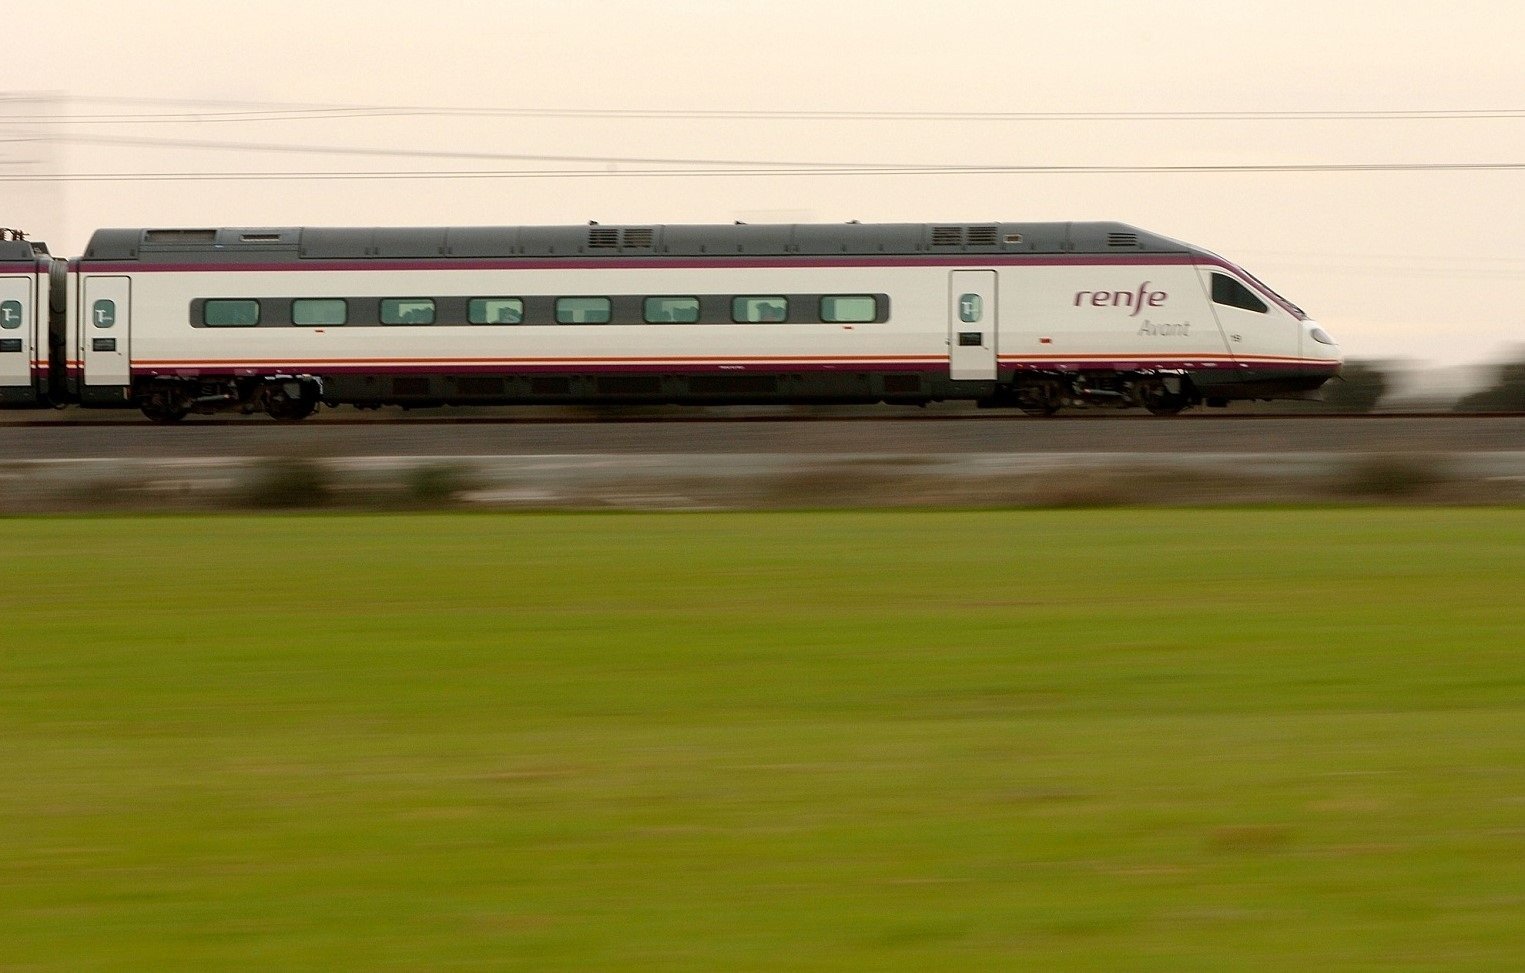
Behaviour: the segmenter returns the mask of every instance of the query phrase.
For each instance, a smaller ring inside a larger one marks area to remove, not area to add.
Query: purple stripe
[[[388,365],[358,363],[332,364],[294,362],[278,364],[132,368],[134,377],[250,376],[283,372],[331,374],[452,374],[680,374],[693,375],[720,374],[784,374],[801,372],[946,373],[949,363],[940,360],[919,362],[773,363],[762,365],[611,363],[543,363]],[[1152,362],[1116,361],[1054,362],[1037,363],[1002,361],[1002,368],[1055,371],[1169,369],[1192,371],[1227,371],[1239,374],[1252,371],[1289,371],[1334,372],[1339,363],[1264,362],[1237,364],[1228,362],[1206,363],[1196,361]]]
[[[990,259],[974,260],[950,256],[831,257],[637,258],[544,258],[462,259],[454,258],[403,260],[311,260],[255,263],[179,264],[120,261],[95,263],[75,260],[81,273],[153,273],[362,271],[385,272],[428,270],[557,270],[580,269],[621,270],[666,269],[741,269],[925,267],[973,268],[996,266],[1124,266],[1191,265],[1195,258],[1183,255],[988,255]]]
[[[326,364],[295,362],[283,365],[179,367],[132,368],[135,377],[165,376],[190,377],[219,375],[246,376],[293,371],[322,374],[488,374],[509,375],[535,373],[580,374],[707,374],[722,375],[753,374],[771,375],[804,372],[946,372],[946,361],[897,363],[778,363],[766,365],[618,364],[544,363],[408,365]]]

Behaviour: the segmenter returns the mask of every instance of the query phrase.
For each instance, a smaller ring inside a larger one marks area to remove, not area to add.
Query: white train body
[[[1160,413],[1240,398],[1307,397],[1339,369],[1340,350],[1301,312],[1239,268],[1211,253],[1118,224],[847,225],[843,226],[477,228],[461,230],[268,229],[100,231],[84,257],[70,262],[61,340],[71,396],[86,405],[134,405],[163,420],[198,411],[241,409],[296,419],[318,405],[643,402],[922,402],[959,398],[1047,413],[1065,405],[1144,406]]]
[[[51,259],[44,246],[27,241],[12,231],[0,231],[0,406],[35,406],[45,400],[52,386],[48,355]]]

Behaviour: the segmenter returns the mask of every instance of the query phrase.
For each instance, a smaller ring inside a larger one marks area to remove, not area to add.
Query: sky
[[[60,254],[80,253],[94,227],[762,222],[1124,221],[1211,249],[1239,263],[1304,308],[1340,340],[1348,357],[1461,365],[1525,356],[1525,5],[1515,0],[1237,0],[942,0],[933,4],[866,0],[539,0],[488,2],[79,0],[7,19],[8,55],[0,95],[0,226],[19,226]]]

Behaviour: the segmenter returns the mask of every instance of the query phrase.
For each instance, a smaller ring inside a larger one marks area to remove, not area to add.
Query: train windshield
[[[1203,251],[1260,288],[1266,293],[1270,295],[1282,306],[1295,315],[1298,319],[1306,321],[1311,319],[1305,311],[1254,275],[1250,273],[1242,267],[1211,251]]]

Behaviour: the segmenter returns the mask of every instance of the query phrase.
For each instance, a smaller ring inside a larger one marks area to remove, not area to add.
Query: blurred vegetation
[[[244,481],[234,493],[235,502],[257,509],[296,509],[322,507],[330,501],[333,487],[331,471],[319,461],[295,457],[281,457],[260,460],[251,467]]]
[[[1493,385],[1464,397],[1456,403],[1455,410],[1462,412],[1525,412],[1525,358],[1498,366]]]
[[[411,468],[403,474],[403,485],[407,499],[414,504],[422,506],[448,505],[458,502],[464,493],[480,487],[481,478],[469,465],[460,463],[428,463]]]
[[[35,971],[106,969],[941,970],[1514,969],[1523,955],[1521,793],[1525,793],[1524,510],[1388,509],[697,515],[56,517],[5,521],[0,553],[10,565],[0,637],[0,966]],[[112,577],[81,600],[81,565]]]
[[[1448,457],[1426,454],[1371,454],[1354,457],[1334,479],[1332,486],[1337,494],[1367,501],[1406,499],[1419,497],[1452,479]]]
[[[1323,411],[1347,413],[1366,413],[1374,411],[1390,388],[1390,362],[1354,360],[1346,363],[1343,367],[1340,375],[1326,384],[1323,389],[1324,394]]]

